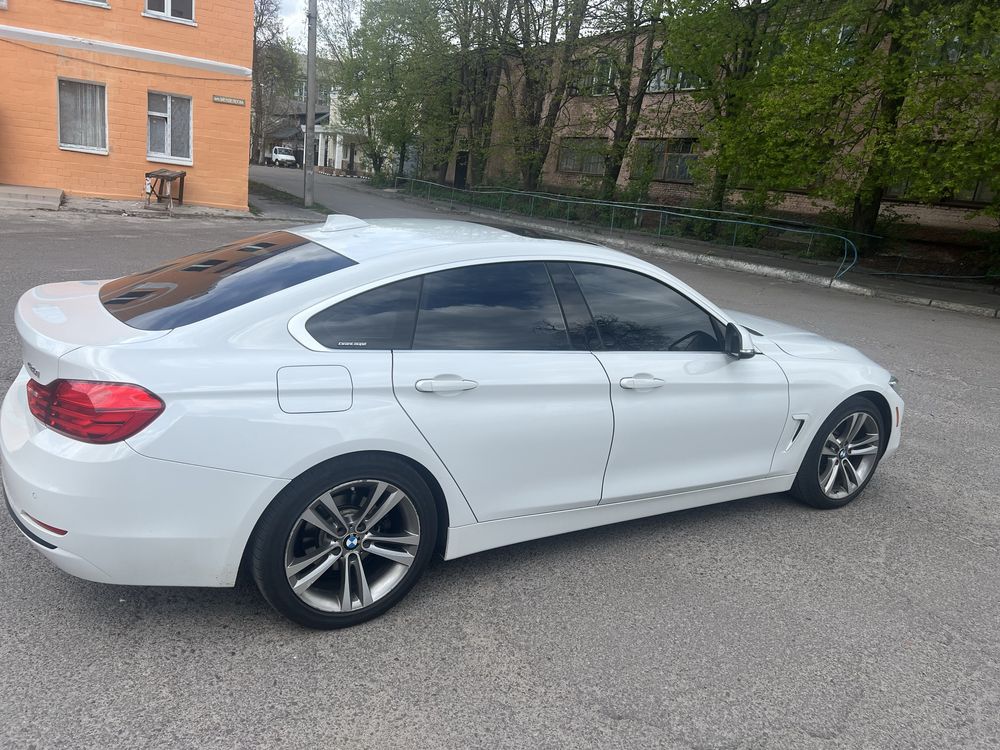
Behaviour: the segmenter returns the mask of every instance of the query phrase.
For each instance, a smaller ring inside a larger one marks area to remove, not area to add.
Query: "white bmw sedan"
[[[341,214],[318,226],[267,233],[116,280],[46,284],[26,292],[15,309],[24,365],[3,402],[0,424],[4,490],[12,519],[32,545],[64,571],[94,581],[131,585],[232,586],[244,567],[276,610],[306,627],[331,628],[354,624],[384,613],[413,587],[436,549],[447,559],[540,537],[743,497],[788,491],[815,508],[837,508],[854,500],[870,481],[879,462],[898,448],[903,406],[890,373],[854,349],[779,323],[723,310],[674,277],[636,258],[594,245],[526,237],[472,223],[410,220],[361,221]]]

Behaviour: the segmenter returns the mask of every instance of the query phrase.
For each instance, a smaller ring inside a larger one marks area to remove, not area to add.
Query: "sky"
[[[306,0],[281,0],[281,13],[285,28],[289,35],[296,40],[300,40],[304,39],[306,32]]]

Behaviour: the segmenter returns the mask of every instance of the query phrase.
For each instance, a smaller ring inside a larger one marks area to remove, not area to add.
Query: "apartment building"
[[[706,188],[695,184],[695,166],[706,150],[700,127],[706,105],[696,94],[705,85],[697,76],[673,66],[657,51],[654,55],[653,74],[646,87],[639,121],[617,180],[618,188],[626,188],[637,168],[650,178],[647,188],[648,200],[667,205],[688,205],[705,200]],[[540,176],[542,189],[578,193],[593,192],[601,182],[612,135],[612,114],[618,102],[614,97],[615,65],[603,52],[608,36],[586,40],[573,65],[577,66],[560,109]],[[950,240],[969,231],[995,231],[996,220],[980,212],[995,199],[988,180],[980,179],[931,205],[906,198],[906,185],[891,186],[882,202],[883,210],[911,224],[948,230]],[[490,127],[491,139],[480,183],[505,184],[515,183],[520,175],[513,143],[518,134],[512,107],[522,98],[524,73],[514,60],[508,60],[503,68]],[[807,187],[781,193],[774,210],[807,220],[835,206],[830,201],[815,197]],[[444,175],[444,180],[462,188],[469,182],[469,155],[465,129],[459,129],[455,149]],[[636,90],[642,49],[637,47],[632,65],[632,87]],[[738,182],[730,190],[731,197],[740,195]]]
[[[71,194],[129,200],[143,197],[146,173],[160,167],[186,171],[185,203],[246,210],[254,4],[248,0],[0,0],[0,184],[56,188]]]

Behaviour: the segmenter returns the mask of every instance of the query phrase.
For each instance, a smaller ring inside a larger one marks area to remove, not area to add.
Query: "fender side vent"
[[[801,432],[805,424],[808,419],[808,415],[793,415],[792,418],[797,424],[794,432],[784,452],[788,452]]]

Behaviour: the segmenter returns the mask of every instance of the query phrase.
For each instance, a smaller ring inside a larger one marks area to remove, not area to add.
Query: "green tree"
[[[972,0],[944,1],[920,0],[844,0],[813,5],[781,34],[782,50],[761,72],[760,93],[744,119],[745,131],[739,145],[745,164],[744,172],[759,190],[805,186],[849,212],[852,230],[874,234],[883,200],[893,187],[911,198],[929,202],[961,194],[979,181],[992,190],[993,201],[986,211],[1000,217],[1000,150],[997,146],[1000,117],[1000,6]]]
[[[510,144],[513,148],[523,187],[531,191],[538,187],[543,167],[548,155],[557,122],[566,100],[568,86],[574,74],[573,62],[580,44],[581,32],[588,13],[590,0],[567,0],[563,5],[557,0],[514,0],[511,33],[503,47],[504,79],[501,90],[511,121]]]
[[[265,160],[264,143],[267,135],[282,123],[290,96],[294,92],[299,70],[297,55],[292,42],[285,35],[279,14],[280,4],[278,0],[254,0],[254,40],[252,70],[251,113],[251,158],[262,164]]]
[[[660,59],[657,43],[662,31],[661,18],[664,6],[663,0],[618,0],[594,6],[588,28],[597,34],[584,42],[580,57],[592,85],[577,89],[578,93],[593,95],[592,106],[596,135],[609,138],[604,157],[604,171],[599,192],[604,199],[612,199],[616,193],[618,180],[630,145],[641,122],[648,87],[659,66]]]
[[[453,142],[461,138],[461,144],[469,151],[468,184],[482,184],[488,159],[492,151],[493,126],[504,61],[504,50],[509,48],[513,25],[514,13],[517,0],[460,0],[441,4],[441,15],[443,27],[454,51],[453,61],[454,71],[452,94],[454,118],[448,122],[455,128],[452,134]]]
[[[696,106],[686,117],[678,116],[678,124],[685,124],[690,132],[698,134],[701,156],[696,174],[702,182],[709,182],[710,204],[717,209],[723,207],[734,173],[743,174],[745,132],[750,105],[759,97],[762,83],[759,73],[761,66],[777,52],[780,34],[797,4],[791,0],[677,0],[666,6],[664,17],[663,63],[673,71],[674,78],[685,76],[697,82],[697,87],[691,94]]]
[[[397,158],[396,173],[401,173],[413,146],[423,143],[432,151],[441,149],[450,129],[452,89],[452,76],[449,60],[450,50],[441,28],[438,9],[433,0],[368,0],[359,9],[349,0],[330,0],[325,4],[321,27],[328,50],[335,61],[333,81],[339,92],[338,104],[342,121],[364,133],[367,139],[364,149],[376,171],[381,171],[391,154]]]

